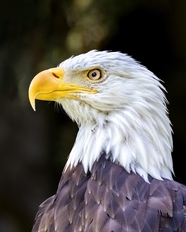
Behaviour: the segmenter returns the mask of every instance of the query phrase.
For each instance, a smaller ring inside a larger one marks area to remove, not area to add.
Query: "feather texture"
[[[170,125],[170,121],[167,115],[166,100],[163,90],[166,90],[161,84],[159,80],[154,74],[127,55],[118,52],[94,51],[93,51],[73,57],[62,62],[59,66],[65,70],[64,79],[64,83],[81,83],[82,86],[97,90],[97,94],[92,94],[78,93],[77,95],[80,100],[76,100],[64,98],[60,98],[56,100],[64,109],[71,118],[76,121],[79,126],[79,130],[75,144],[69,156],[66,167],[71,166],[75,166],[78,162],[82,162],[85,172],[91,168],[95,161],[99,159],[101,152],[105,151],[107,155],[111,152],[113,161],[123,166],[128,172],[132,171],[139,174],[147,181],[148,174],[158,179],[166,178],[172,179],[171,173],[173,169],[171,153],[172,149],[172,131]],[[90,70],[94,67],[98,67],[105,72],[104,77],[101,81],[95,82],[87,82],[86,78],[82,79],[86,70]]]
[[[124,232],[128,231],[133,232],[156,232],[160,231],[165,232],[170,232],[177,231],[182,232],[186,231],[186,187],[174,181],[166,179],[162,181],[154,179],[149,176],[149,184],[140,176],[133,173],[129,173],[121,166],[112,162],[110,159],[105,157],[103,153],[99,160],[95,162],[90,172],[86,173],[84,171],[83,165],[80,163],[72,169],[68,168],[62,175],[56,195],[52,196],[42,204],[36,216],[36,221],[34,226],[32,232],[80,232]]]

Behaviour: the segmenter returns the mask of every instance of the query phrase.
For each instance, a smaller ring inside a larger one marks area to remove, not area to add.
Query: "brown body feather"
[[[159,232],[186,232],[186,187],[172,180],[160,180],[154,179],[149,176],[149,183],[145,182],[143,178],[134,173],[129,173],[122,167],[114,163],[103,154],[99,160],[94,163],[91,172],[85,174],[84,169],[81,163],[71,169],[67,169],[63,174],[58,187],[57,193],[48,199],[41,205],[36,217],[34,226],[32,232],[87,232]]]

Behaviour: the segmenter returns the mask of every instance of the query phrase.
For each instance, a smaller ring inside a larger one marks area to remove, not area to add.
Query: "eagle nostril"
[[[59,78],[59,77],[56,73],[52,72],[52,74],[55,78]]]

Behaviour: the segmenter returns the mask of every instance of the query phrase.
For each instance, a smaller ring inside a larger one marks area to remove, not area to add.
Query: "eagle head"
[[[72,57],[60,63],[58,67],[49,69],[41,72],[35,76],[30,85],[29,90],[29,95],[30,103],[35,111],[35,99],[51,101],[54,101],[61,105],[66,112],[73,120],[77,122],[79,129],[76,140],[68,159],[66,167],[76,166],[81,161],[85,172],[91,171],[92,166],[100,157],[103,154],[114,162],[122,166],[129,172],[134,172],[139,174],[148,182],[148,175],[158,179],[166,178],[172,179],[173,168],[171,155],[172,147],[172,131],[167,113],[166,100],[164,93],[165,89],[155,75],[128,55],[118,52],[96,51],[94,50],[87,53]]]

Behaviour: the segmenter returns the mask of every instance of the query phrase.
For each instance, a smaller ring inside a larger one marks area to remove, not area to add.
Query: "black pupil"
[[[92,72],[92,76],[94,77],[98,74],[96,72]]]

